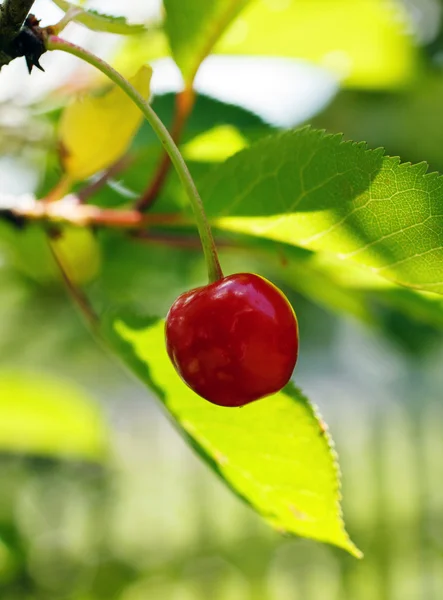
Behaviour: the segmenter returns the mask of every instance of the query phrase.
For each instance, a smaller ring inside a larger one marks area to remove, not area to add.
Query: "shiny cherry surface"
[[[181,378],[195,392],[212,403],[223,406],[240,406],[279,391],[289,380],[296,362],[298,353],[298,327],[295,313],[288,300],[279,289],[263,277],[248,273],[240,273],[228,276],[210,285],[192,290],[178,297],[170,309],[166,321],[166,343],[169,356]]]

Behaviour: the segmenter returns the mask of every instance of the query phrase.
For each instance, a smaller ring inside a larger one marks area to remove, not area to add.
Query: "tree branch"
[[[95,334],[99,335],[99,319],[87,297],[81,289],[81,288],[76,285],[65,266],[53,242],[48,237],[49,248],[60,273],[62,279],[71,298],[82,314],[87,323]]]
[[[159,162],[154,177],[145,191],[138,200],[135,207],[141,212],[146,212],[153,204],[161,190],[167,178],[171,165],[171,161],[169,155],[165,152]],[[174,117],[170,132],[172,138],[177,145],[180,141],[181,135],[187,120],[192,111],[195,101],[195,94],[192,88],[187,88],[176,95]]]
[[[175,225],[186,224],[185,219],[179,214],[159,214],[155,213],[144,215],[133,209],[126,210],[122,209],[108,209],[90,205],[82,205],[76,196],[72,195],[66,196],[61,200],[50,202],[35,199],[31,194],[19,197],[0,195],[0,217],[15,222],[19,225],[31,221],[38,221],[46,223],[59,224],[65,223],[80,227],[89,226],[94,226],[117,229],[142,230],[154,225]]]
[[[11,44],[17,36],[26,18],[34,3],[34,0],[4,0],[0,7],[0,71],[3,66],[8,64],[16,57],[11,50]]]

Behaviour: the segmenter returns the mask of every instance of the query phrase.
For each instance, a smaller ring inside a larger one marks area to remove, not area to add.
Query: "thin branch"
[[[130,166],[133,160],[128,154],[126,154],[118,160],[105,171],[95,180],[87,185],[77,192],[77,197],[80,203],[84,204],[95,194],[102,189],[105,184],[111,179]]]
[[[44,200],[37,200],[30,195],[20,197],[10,196],[0,196],[0,215],[13,220],[28,221],[38,221],[51,224],[64,223],[80,227],[89,226],[98,226],[108,228],[140,230],[145,229],[150,226],[159,225],[186,224],[185,218],[180,214],[152,214],[144,215],[133,209],[126,210],[122,209],[107,209],[92,205],[86,205],[80,204],[78,198],[74,195],[69,195],[60,200],[53,202],[48,202]]]
[[[11,53],[11,44],[19,33],[24,22],[34,3],[34,0],[4,0],[0,7],[0,69],[5,65],[15,58],[14,53]]]
[[[155,173],[149,185],[136,203],[136,207],[140,212],[145,212],[153,205],[165,182],[172,163],[168,153],[165,152],[160,160]],[[175,143],[179,143],[184,127],[189,116],[192,111],[195,101],[195,94],[192,88],[187,88],[176,95],[174,115],[173,122],[170,131],[171,136]]]
[[[75,283],[69,273],[55,245],[50,238],[48,240],[50,251],[59,270],[61,277],[70,296],[82,314],[84,318],[93,331],[97,333],[99,330],[99,319],[87,297],[79,287]]]
[[[209,282],[214,282],[222,279],[223,275],[210,225],[205,212],[202,200],[184,159],[166,127],[143,96],[117,71],[108,63],[85,49],[56,36],[48,35],[45,41],[46,50],[60,50],[78,57],[98,69],[123,90],[140,110],[153,129],[168,154],[180,180],[186,192],[194,213],[195,220],[201,240],[207,266]]]
[[[224,9],[218,16],[213,25],[207,33],[206,42],[196,60],[192,70],[188,75],[185,89],[176,96],[176,100],[174,120],[171,129],[171,136],[176,144],[178,144],[185,124],[193,108],[195,101],[195,93],[193,89],[194,80],[201,65],[206,56],[210,54],[217,41],[232,21],[248,4],[249,0],[226,0]],[[165,182],[171,166],[171,161],[168,155],[164,154],[158,165],[157,169],[152,180],[145,191],[139,199],[136,206],[140,211],[146,211],[151,207],[161,190]]]

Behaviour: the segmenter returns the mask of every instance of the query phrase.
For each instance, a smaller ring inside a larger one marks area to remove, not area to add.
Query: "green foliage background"
[[[441,170],[439,31],[425,37],[405,32],[405,19],[414,31],[413,13],[379,0],[342,0],[270,3],[260,0],[180,3],[167,0],[164,20],[145,27],[89,10],[77,20],[95,31],[128,34],[108,58],[131,75],[144,62],[172,53],[189,86],[203,58],[211,52],[301,59],[328,69],[341,79],[339,93],[305,128],[283,132],[248,110],[199,95],[180,142],[215,228],[225,272],[256,270],[284,288],[300,316],[303,351],[295,379],[325,416],[342,458],[344,512],[350,533],[367,558],[360,563],[334,549],[280,535],[285,531],[330,542],[359,554],[342,529],[338,473],[328,436],[302,393],[291,387],[275,397],[232,416],[204,405],[175,379],[164,356],[160,320],[178,293],[204,282],[205,272],[187,202],[174,174],[170,175],[152,212],[180,212],[186,221],[181,227],[150,229],[143,241],[119,231],[60,229],[65,256],[97,311],[105,316],[110,344],[151,389],[140,388],[89,336],[67,300],[40,224],[20,228],[4,218],[0,223],[1,280],[0,379],[0,589],[2,599],[197,599],[209,597],[265,600],[292,598],[441,598],[441,523],[441,382],[442,276],[441,179],[423,164]],[[28,128],[1,119],[0,146],[3,158],[38,173],[36,185],[27,191],[41,197],[55,185],[61,174],[57,151],[57,126],[69,95],[60,91],[24,108]],[[154,173],[162,151],[147,124],[143,124],[130,145],[128,166],[88,201],[103,207],[128,207]],[[196,459],[155,408],[152,392],[159,397],[187,441],[234,491],[268,519],[279,532],[268,529]],[[153,106],[167,125],[173,121],[174,97],[168,94],[152,98]],[[418,0],[413,9],[425,10]]]

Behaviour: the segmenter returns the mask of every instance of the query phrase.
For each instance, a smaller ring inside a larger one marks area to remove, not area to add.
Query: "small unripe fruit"
[[[169,356],[181,378],[195,392],[210,402],[222,406],[241,406],[279,391],[289,380],[297,360],[298,350],[298,327],[295,313],[288,300],[279,289],[263,277],[248,272],[229,276],[206,286],[192,290],[181,295],[170,308],[166,321],[166,345]]]
[[[60,275],[59,270],[49,249],[47,235],[43,229],[37,225],[29,225],[21,230],[2,227],[0,231],[0,250],[4,250],[9,260],[19,272],[42,285],[49,285],[60,282]],[[64,226],[59,236],[51,240],[53,246],[64,266],[71,280],[78,285],[86,284],[94,280],[100,272],[101,266],[101,248],[93,233],[89,229]]]

